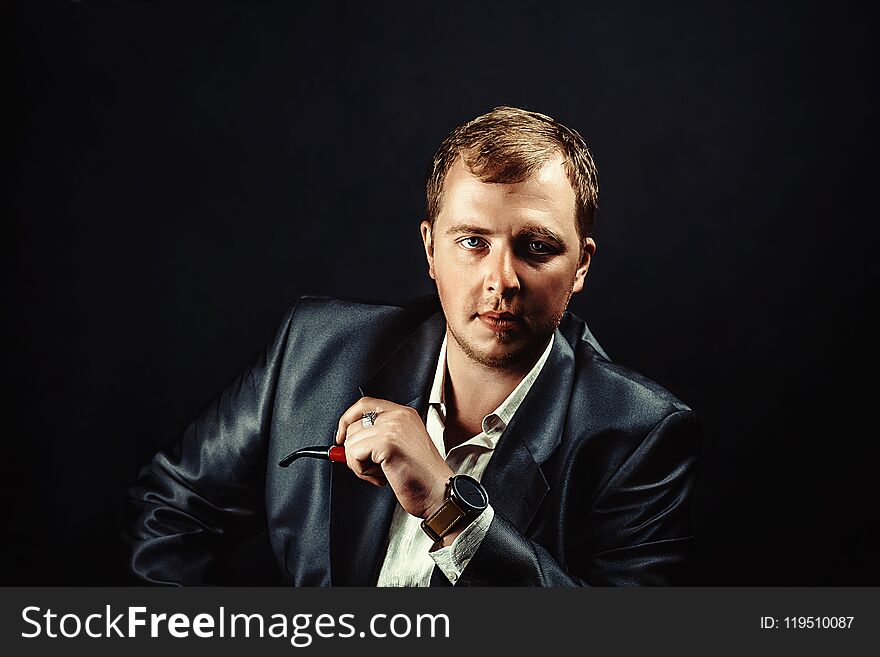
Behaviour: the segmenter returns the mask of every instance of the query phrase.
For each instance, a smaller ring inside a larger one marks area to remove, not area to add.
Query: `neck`
[[[447,374],[444,394],[447,411],[447,435],[452,433],[468,437],[480,432],[483,418],[497,408],[511,393],[534,365],[540,354],[527,362],[508,368],[494,368],[476,361],[463,352],[453,336],[447,332]]]

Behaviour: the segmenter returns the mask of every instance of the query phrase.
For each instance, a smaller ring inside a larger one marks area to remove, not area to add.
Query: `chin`
[[[508,369],[526,360],[535,355],[536,347],[530,342],[515,339],[508,333],[495,333],[494,343],[486,345],[486,340],[482,340],[483,344],[477,344],[467,341],[459,341],[462,351],[473,360],[487,367],[498,369]]]

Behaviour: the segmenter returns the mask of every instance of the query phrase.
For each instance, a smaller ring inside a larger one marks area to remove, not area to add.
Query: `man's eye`
[[[476,249],[482,247],[483,243],[482,239],[477,237],[467,237],[462,239],[459,243],[467,249]]]
[[[548,254],[552,253],[553,249],[547,243],[538,241],[532,241],[528,243],[529,250],[533,253],[538,254]]]

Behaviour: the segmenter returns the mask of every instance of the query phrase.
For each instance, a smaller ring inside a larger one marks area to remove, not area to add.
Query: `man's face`
[[[445,180],[440,212],[432,228],[426,220],[421,227],[431,276],[436,282],[451,338],[448,349],[459,349],[473,361],[494,368],[520,368],[531,365],[545,347],[561,318],[572,294],[581,290],[596,244],[588,238],[581,253],[575,221],[575,196],[558,156],[525,181],[513,184],[485,183],[469,172],[461,160],[452,165]]]

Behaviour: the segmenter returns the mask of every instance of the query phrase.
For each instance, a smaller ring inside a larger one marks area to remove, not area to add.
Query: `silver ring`
[[[378,414],[376,411],[370,411],[372,412],[362,413],[362,426],[366,428],[375,425],[375,420]]]

